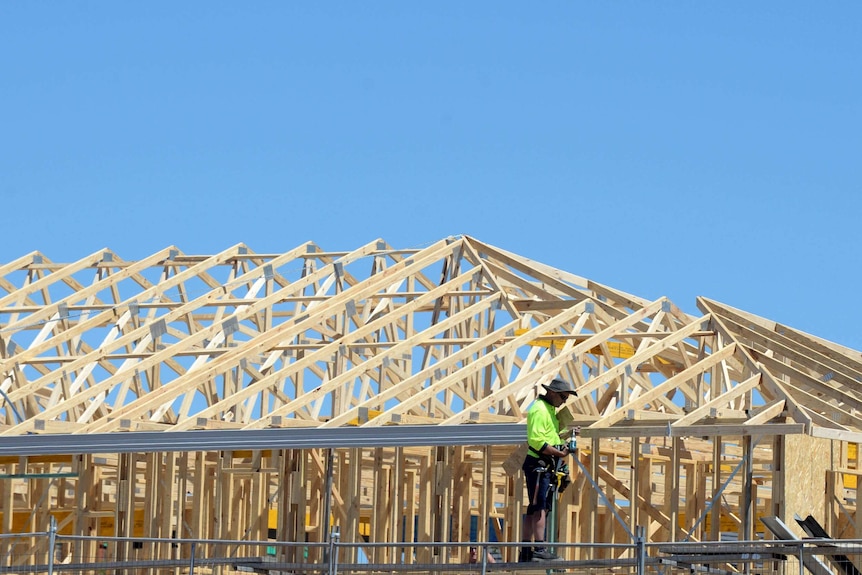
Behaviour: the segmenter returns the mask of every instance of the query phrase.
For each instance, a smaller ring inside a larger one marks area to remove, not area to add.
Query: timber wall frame
[[[519,540],[525,493],[518,449],[526,409],[543,385],[556,375],[574,382],[579,394],[560,413],[569,428],[580,427],[578,465],[572,462],[574,484],[559,501],[559,538],[589,542],[628,542],[635,526],[645,526],[648,541],[717,540],[729,532],[748,540],[765,531],[757,517],[774,514],[790,525],[794,514],[816,516],[834,537],[862,538],[855,514],[858,442],[862,442],[862,354],[706,298],[697,298],[698,314],[685,313],[666,298],[649,301],[464,236],[444,239],[422,249],[397,249],[378,239],[349,252],[328,252],[309,242],[280,254],[258,254],[241,244],[214,255],[187,255],[172,246],[141,260],[127,261],[106,248],[73,263],[54,263],[38,251],[0,265],[0,524],[4,533],[42,531],[53,514],[63,534],[324,541],[335,524],[343,541],[416,541]],[[381,548],[368,552],[383,561],[395,551]],[[419,553],[406,553],[409,562],[430,560]]]

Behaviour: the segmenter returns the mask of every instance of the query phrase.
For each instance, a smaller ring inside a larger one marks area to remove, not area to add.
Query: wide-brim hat
[[[551,391],[563,394],[568,394],[577,396],[577,392],[573,385],[569,382],[561,379],[555,378],[548,384],[543,384],[543,386],[547,391]]]

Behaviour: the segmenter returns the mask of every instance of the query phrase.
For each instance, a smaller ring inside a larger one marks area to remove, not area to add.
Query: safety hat
[[[547,391],[551,391],[564,394],[571,394],[577,396],[577,392],[574,387],[571,383],[561,379],[556,378],[551,381],[551,384],[543,384],[543,386]]]

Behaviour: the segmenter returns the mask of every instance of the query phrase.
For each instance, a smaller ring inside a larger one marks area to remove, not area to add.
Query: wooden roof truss
[[[397,249],[378,239],[349,252],[328,252],[309,241],[281,254],[260,254],[241,244],[211,256],[188,255],[171,246],[139,261],[127,261],[107,248],[72,263],[55,263],[37,251],[0,266],[0,435],[229,428],[374,426],[411,423],[451,425],[479,422],[519,422],[542,384],[559,375],[574,382],[580,395],[568,405],[573,424],[592,437],[811,434],[860,442],[862,356],[854,351],[702,297],[696,301],[700,314],[687,314],[665,298],[649,301],[466,237],[447,238],[420,249]]]

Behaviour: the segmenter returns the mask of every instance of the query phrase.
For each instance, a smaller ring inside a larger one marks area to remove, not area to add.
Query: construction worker
[[[558,461],[569,454],[568,448],[560,435],[560,426],[556,412],[572,395],[577,395],[574,385],[561,379],[554,379],[548,384],[543,385],[545,393],[537,398],[529,407],[527,413],[527,435],[528,451],[522,466],[526,479],[529,501],[524,521],[523,541],[527,544],[520,549],[519,562],[556,560],[560,558],[546,547],[545,529],[547,514],[552,508],[553,496],[551,488]]]

